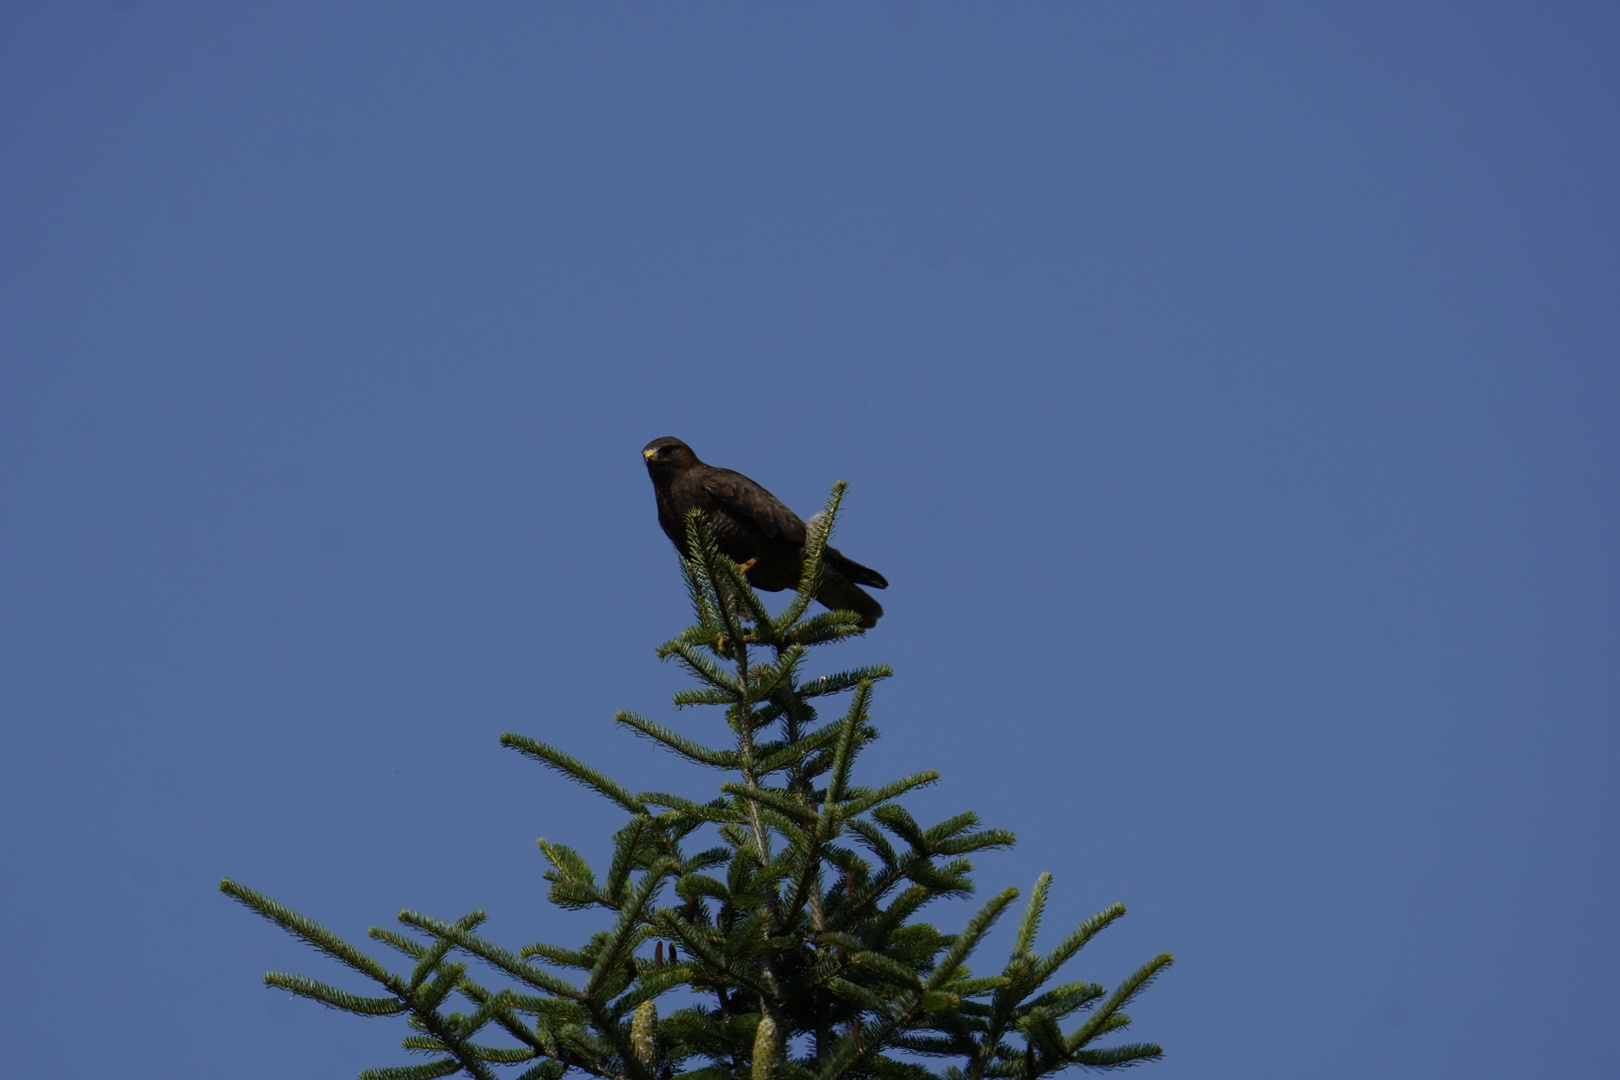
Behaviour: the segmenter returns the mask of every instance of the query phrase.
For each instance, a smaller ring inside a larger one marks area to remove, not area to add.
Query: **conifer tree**
[[[1039,1078],[1072,1067],[1114,1068],[1159,1058],[1162,1048],[1150,1043],[1097,1044],[1130,1024],[1124,1008],[1172,958],[1157,955],[1110,992],[1090,981],[1053,982],[1064,963],[1125,910],[1117,903],[1087,919],[1044,954],[1034,947],[1051,876],[1042,873],[1024,906],[1009,959],[997,974],[974,975],[966,961],[1018,895],[1011,887],[995,895],[955,933],[944,933],[918,916],[933,901],[972,893],[970,855],[1012,844],[1008,831],[982,828],[971,811],[924,828],[898,800],[939,777],[927,770],[874,786],[856,783],[854,762],[877,733],[870,716],[874,687],[891,672],[880,665],[809,678],[802,672],[809,650],[862,632],[854,612],[807,613],[819,586],[821,559],[844,489],[840,482],[813,526],[802,581],[784,612],[772,617],[737,566],[718,550],[700,511],[687,519],[690,558],[680,561],[697,622],[657,651],[695,676],[699,686],[675,694],[675,705],[723,707],[726,741],[715,747],[639,715],[620,712],[616,722],[683,758],[725,775],[716,798],[629,791],[606,774],[545,742],[508,733],[501,743],[610,799],[628,814],[603,873],[565,844],[541,839],[551,902],[564,910],[610,912],[612,925],[576,948],[536,942],[513,951],[478,935],[481,910],[449,922],[407,909],[398,915],[402,930],[373,927],[368,936],[404,958],[397,971],[315,922],[240,884],[225,879],[220,889],[381,988],[369,997],[297,974],[269,972],[266,984],[360,1016],[402,1015],[410,1029],[404,1049],[432,1056],[425,1063],[366,1070],[361,1080],[421,1080],[453,1075],[557,1080],[573,1070],[605,1080],[889,1080]],[[840,693],[849,695],[841,718],[822,722],[817,708]]]

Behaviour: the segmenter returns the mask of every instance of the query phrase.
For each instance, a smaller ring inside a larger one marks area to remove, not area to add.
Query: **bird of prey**
[[[809,533],[806,523],[762,486],[735,471],[703,464],[688,445],[674,437],[662,437],[649,442],[642,453],[655,490],[659,524],[684,557],[688,555],[685,516],[694,507],[706,512],[714,539],[721,552],[743,567],[751,586],[766,592],[797,588]],[[822,586],[815,599],[830,609],[857,612],[862,628],[872,628],[884,612],[880,604],[858,586],[885,588],[888,584],[881,574],[857,563],[830,546],[824,549]]]

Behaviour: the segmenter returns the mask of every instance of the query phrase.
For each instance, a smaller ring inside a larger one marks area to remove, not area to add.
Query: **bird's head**
[[[657,475],[668,474],[688,468],[699,463],[694,452],[683,442],[676,438],[667,436],[653,440],[642,451],[645,462],[650,473]]]

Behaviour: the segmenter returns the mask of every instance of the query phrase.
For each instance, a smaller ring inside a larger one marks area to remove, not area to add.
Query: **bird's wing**
[[[765,488],[745,476],[728,469],[710,467],[701,480],[704,490],[738,517],[748,520],[767,538],[802,544],[807,536],[804,522]]]

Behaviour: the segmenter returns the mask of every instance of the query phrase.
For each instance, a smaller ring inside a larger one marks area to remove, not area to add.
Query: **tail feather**
[[[853,561],[834,548],[829,547],[825,549],[824,563],[842,576],[857,584],[878,588],[886,588],[888,584],[885,578],[878,572]]]
[[[830,564],[824,576],[822,587],[815,598],[822,604],[832,610],[853,611],[861,616],[861,628],[871,629],[883,614],[883,609],[878,602]]]

